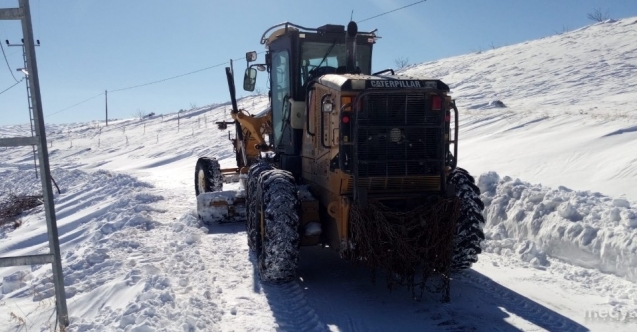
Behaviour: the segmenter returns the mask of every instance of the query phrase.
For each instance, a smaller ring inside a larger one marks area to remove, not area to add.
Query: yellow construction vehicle
[[[472,176],[457,166],[458,148],[458,111],[445,83],[437,79],[399,76],[389,69],[372,74],[372,48],[378,38],[375,32],[359,32],[356,23],[350,22],[347,26],[335,25],[307,28],[289,22],[273,26],[262,35],[261,42],[266,48],[265,63],[256,64],[257,52],[247,52],[243,88],[247,91],[254,91],[258,70],[268,73],[270,106],[266,113],[254,117],[237,108],[233,72],[226,68],[232,103],[232,121],[218,122],[219,128],[235,125],[236,135],[232,140],[237,155],[237,169],[221,170],[215,159],[201,158],[197,163],[195,178],[199,214],[204,221],[213,222],[229,218],[245,218],[249,248],[256,252],[258,269],[262,280],[273,282],[287,282],[295,278],[300,246],[322,245],[338,251],[343,258],[388,272],[392,279],[411,285],[424,284],[423,278],[437,273],[448,287],[449,272],[469,268],[477,259],[483,239],[483,204]],[[239,174],[246,191],[234,196],[221,190],[223,173]]]

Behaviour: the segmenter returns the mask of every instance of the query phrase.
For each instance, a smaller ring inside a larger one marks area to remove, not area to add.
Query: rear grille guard
[[[389,178],[428,177],[439,177],[441,193],[445,191],[445,163],[448,156],[445,135],[449,130],[445,117],[446,110],[435,111],[431,110],[431,93],[436,94],[445,100],[446,96],[440,90],[430,89],[384,89],[365,91],[359,94],[354,101],[352,110],[354,123],[351,143],[353,151],[353,198],[361,204],[366,203],[368,191],[375,188],[368,183],[370,178]],[[456,116],[457,124],[457,111],[452,103]],[[457,130],[454,139],[453,144],[457,139]]]

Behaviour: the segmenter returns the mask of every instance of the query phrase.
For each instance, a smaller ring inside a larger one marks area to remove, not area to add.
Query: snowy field
[[[47,126],[52,174],[63,192],[55,195],[71,331],[485,331],[637,331],[637,163],[637,161],[637,18],[602,23],[543,39],[408,67],[405,74],[440,78],[450,85],[460,109],[460,165],[475,175],[486,205],[485,251],[473,268],[453,277],[451,303],[441,304],[439,295],[427,293],[416,301],[406,289],[387,290],[384,282],[371,283],[369,270],[341,261],[336,253],[320,248],[302,248],[298,281],[282,286],[263,285],[257,277],[242,224],[205,227],[197,221],[193,181],[194,165],[199,156],[216,156],[224,167],[234,166],[234,155],[225,131],[218,130],[213,122],[223,120],[229,105],[216,105],[145,119],[128,119],[108,123],[81,123]],[[55,324],[53,289],[50,266],[0,268],[0,331],[52,331]],[[34,176],[31,148],[0,148],[0,200],[11,194],[37,194],[41,184]],[[11,224],[0,229],[0,256],[48,253],[42,207],[22,216],[22,225],[14,230]],[[241,99],[238,106],[256,114],[267,107],[267,98],[257,96]],[[29,125],[0,127],[0,138],[29,135]]]

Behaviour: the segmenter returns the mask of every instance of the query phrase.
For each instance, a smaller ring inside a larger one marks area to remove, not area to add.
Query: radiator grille
[[[360,108],[357,113],[356,157],[355,170],[359,178],[374,177],[418,176],[439,175],[442,170],[443,151],[444,111],[432,111],[430,107],[430,99],[424,94],[370,94],[362,97]]]
[[[363,113],[360,114],[359,125],[376,125],[380,124],[389,125],[400,125],[408,124],[413,126],[418,125],[440,125],[440,115],[436,113],[428,112],[430,103],[429,98],[424,94],[371,94],[363,97],[362,104]]]
[[[377,178],[367,178],[359,179],[358,184],[358,188],[364,188],[370,192],[400,192],[405,193],[412,192],[437,191],[441,189],[440,186],[441,185],[439,176],[428,176],[426,177],[417,177]],[[351,194],[353,191],[353,178],[348,178],[343,180],[343,185],[341,190],[341,194]]]

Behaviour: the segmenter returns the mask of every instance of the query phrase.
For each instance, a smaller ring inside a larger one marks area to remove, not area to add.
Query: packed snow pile
[[[564,187],[553,189],[511,178],[506,176],[502,178],[494,171],[480,176],[478,182],[486,206],[485,211],[487,222],[485,229],[486,242],[485,247],[487,251],[505,255],[517,254],[525,261],[536,267],[541,268],[548,265],[547,255],[566,261],[572,264],[622,276],[632,281],[637,281],[637,236],[637,209],[632,207],[626,199],[608,197],[596,192],[571,190]]]
[[[134,253],[140,246],[136,234],[155,228],[157,223],[150,217],[150,213],[164,213],[150,205],[164,198],[149,192],[152,186],[123,174],[116,174],[102,170],[91,173],[75,170],[56,168],[51,173],[62,189],[62,195],[55,193],[56,212],[67,298],[72,302],[77,294],[89,294],[106,285],[119,283],[127,277],[123,266],[134,262]],[[0,229],[0,256],[31,255],[49,252],[46,227],[41,206],[21,216],[22,224],[18,229]],[[30,297],[34,303],[43,306],[42,301],[54,297],[54,292],[50,268],[16,266],[4,269],[1,299]],[[24,171],[4,169],[1,173],[0,192],[12,189],[22,191],[40,187],[40,181],[33,176],[26,176]],[[43,319],[31,316],[31,320]]]

